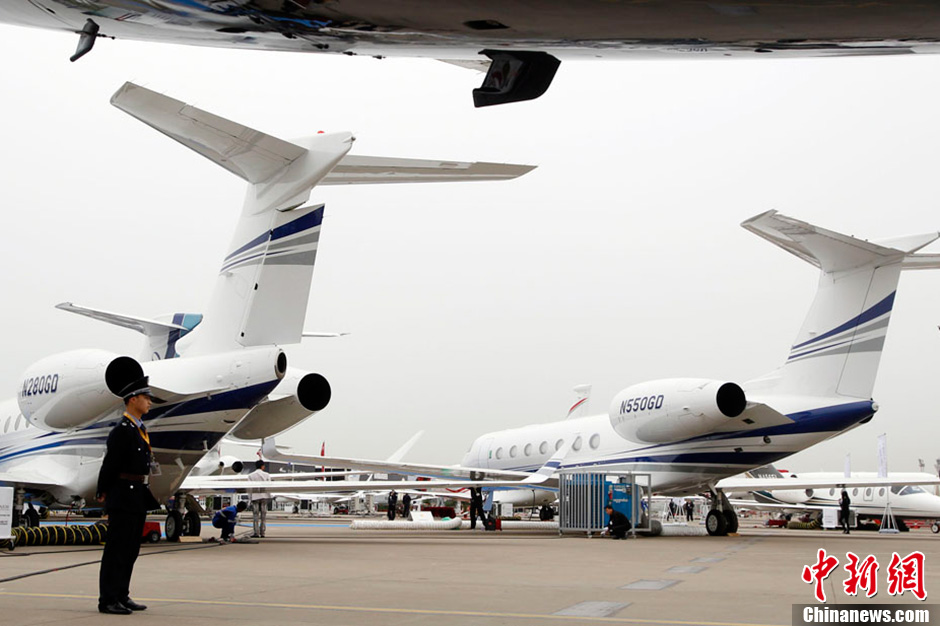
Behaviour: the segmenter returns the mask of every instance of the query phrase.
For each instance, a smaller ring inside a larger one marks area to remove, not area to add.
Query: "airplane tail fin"
[[[581,417],[587,414],[592,387],[590,384],[582,384],[573,388],[577,395],[577,399],[574,404],[570,407],[567,415],[565,419],[571,419]]]
[[[323,216],[323,206],[304,206],[316,184],[347,184],[473,180],[497,180],[515,178],[533,169],[527,166],[346,156],[355,138],[348,132],[321,134],[293,142],[281,140],[128,82],[113,95],[111,104],[249,182],[242,214],[200,330],[186,349],[195,354],[262,345],[300,343]]]
[[[871,396],[902,269],[940,269],[940,255],[914,253],[940,237],[938,232],[875,242],[863,240],[831,231],[770,211],[742,222],[743,227],[819,268],[821,272],[816,296],[786,360],[780,369],[768,376],[748,384],[749,389],[778,394],[813,396],[842,396],[866,400]]]

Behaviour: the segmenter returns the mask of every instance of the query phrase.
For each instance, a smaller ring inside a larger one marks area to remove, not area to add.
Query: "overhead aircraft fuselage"
[[[653,2],[594,0],[543,0],[536,4],[514,0],[380,0],[353,0],[318,2],[306,0],[8,0],[0,5],[0,20],[9,23],[78,32],[89,17],[99,22],[104,36],[229,47],[303,51],[344,52],[449,58],[473,57],[485,48],[547,51],[561,56],[676,53],[699,54],[811,53],[815,55],[933,51],[940,38],[940,4],[910,0],[870,2],[819,0],[758,3],[740,1],[660,0]]]

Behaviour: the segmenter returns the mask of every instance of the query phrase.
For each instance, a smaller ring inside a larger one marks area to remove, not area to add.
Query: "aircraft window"
[[[890,487],[891,492],[896,495],[900,494],[900,493],[903,488],[902,486],[894,486]]]
[[[870,488],[866,488],[865,492],[865,496],[866,498],[871,497],[872,493],[872,488],[868,487]]]
[[[830,488],[829,493],[830,496],[834,496],[835,494],[835,490],[834,488]]]
[[[589,441],[589,445],[592,449],[596,450],[599,446],[600,440],[600,435],[595,433],[596,434],[592,435]]]
[[[579,451],[581,449],[582,445],[582,439],[579,435],[575,440],[572,445],[572,449],[575,451]]]
[[[496,457],[497,459],[501,459],[502,457],[503,451],[502,447],[498,447],[496,451]]]
[[[21,413],[17,417],[16,422],[14,428],[14,430],[19,430],[21,425],[21,422],[25,422]]]
[[[900,495],[909,495],[919,493],[926,493],[925,490],[918,486],[906,486],[901,490]]]
[[[879,489],[879,497],[884,497],[885,495],[885,490],[883,487]]]
[[[509,453],[510,457],[515,458],[517,455],[517,447],[518,446],[514,445],[510,447]]]
[[[558,451],[564,444],[564,440],[559,438],[556,442],[555,447],[555,451]]]
[[[12,417],[7,417],[4,427],[4,433],[7,433],[9,429],[10,424],[12,420]]]
[[[539,450],[540,454],[544,455],[547,454],[548,450],[548,445],[547,441],[543,441],[540,445]]]
[[[852,496],[858,496],[858,488],[854,488],[852,492]]]
[[[524,455],[528,457],[529,456],[531,456],[532,452],[533,446],[531,443],[527,443],[524,448]]]

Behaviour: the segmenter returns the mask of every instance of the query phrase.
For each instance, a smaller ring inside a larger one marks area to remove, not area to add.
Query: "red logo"
[[[925,600],[927,595],[924,583],[925,565],[925,557],[922,552],[916,551],[902,558],[895,551],[886,570],[887,578],[887,591],[889,595],[898,596],[909,590],[920,601]],[[879,564],[875,555],[869,555],[863,560],[851,552],[846,552],[847,561],[843,568],[849,574],[842,584],[845,594],[856,597],[861,589],[868,598],[874,597],[878,590],[877,574],[879,569]],[[818,549],[816,563],[803,567],[801,578],[804,582],[814,585],[814,596],[818,602],[827,602],[823,583],[839,564],[838,558],[827,554],[825,549]]]

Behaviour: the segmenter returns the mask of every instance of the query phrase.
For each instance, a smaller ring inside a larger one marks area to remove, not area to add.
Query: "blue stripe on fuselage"
[[[796,450],[768,452],[735,452],[731,450],[716,452],[691,452],[687,451],[659,452],[666,448],[701,442],[770,436],[831,432],[840,432],[871,417],[874,413],[871,400],[850,403],[796,412],[787,416],[794,422],[760,429],[715,433],[680,441],[654,445],[623,452],[621,457],[574,463],[562,463],[562,469],[635,463],[674,463],[759,466],[774,462],[795,452]],[[542,466],[523,466],[509,469],[532,472]]]
[[[219,393],[175,404],[164,405],[153,408],[144,418],[145,423],[167,416],[176,417],[202,413],[253,408],[279,384],[279,379],[243,388]]]
[[[856,317],[829,331],[806,341],[800,344],[794,345],[791,350],[796,350],[808,345],[812,344],[850,329],[877,318],[892,311],[896,290],[882,300],[871,307]]]
[[[280,381],[274,380],[248,387],[220,393],[208,397],[195,399],[180,403],[164,405],[153,409],[143,418],[150,431],[152,445],[156,448],[186,450],[202,449],[203,441],[207,439],[209,448],[225,434],[198,430],[177,430],[159,431],[159,420],[164,417],[176,417],[231,410],[248,410],[254,407],[275,388]],[[66,446],[104,445],[108,433],[113,426],[117,424],[117,420],[112,419],[107,421],[101,421],[78,430],[79,436],[70,436],[65,433],[45,432],[36,439],[60,436],[58,440],[0,455],[0,461]],[[96,430],[105,430],[101,436],[95,436],[87,431]]]

